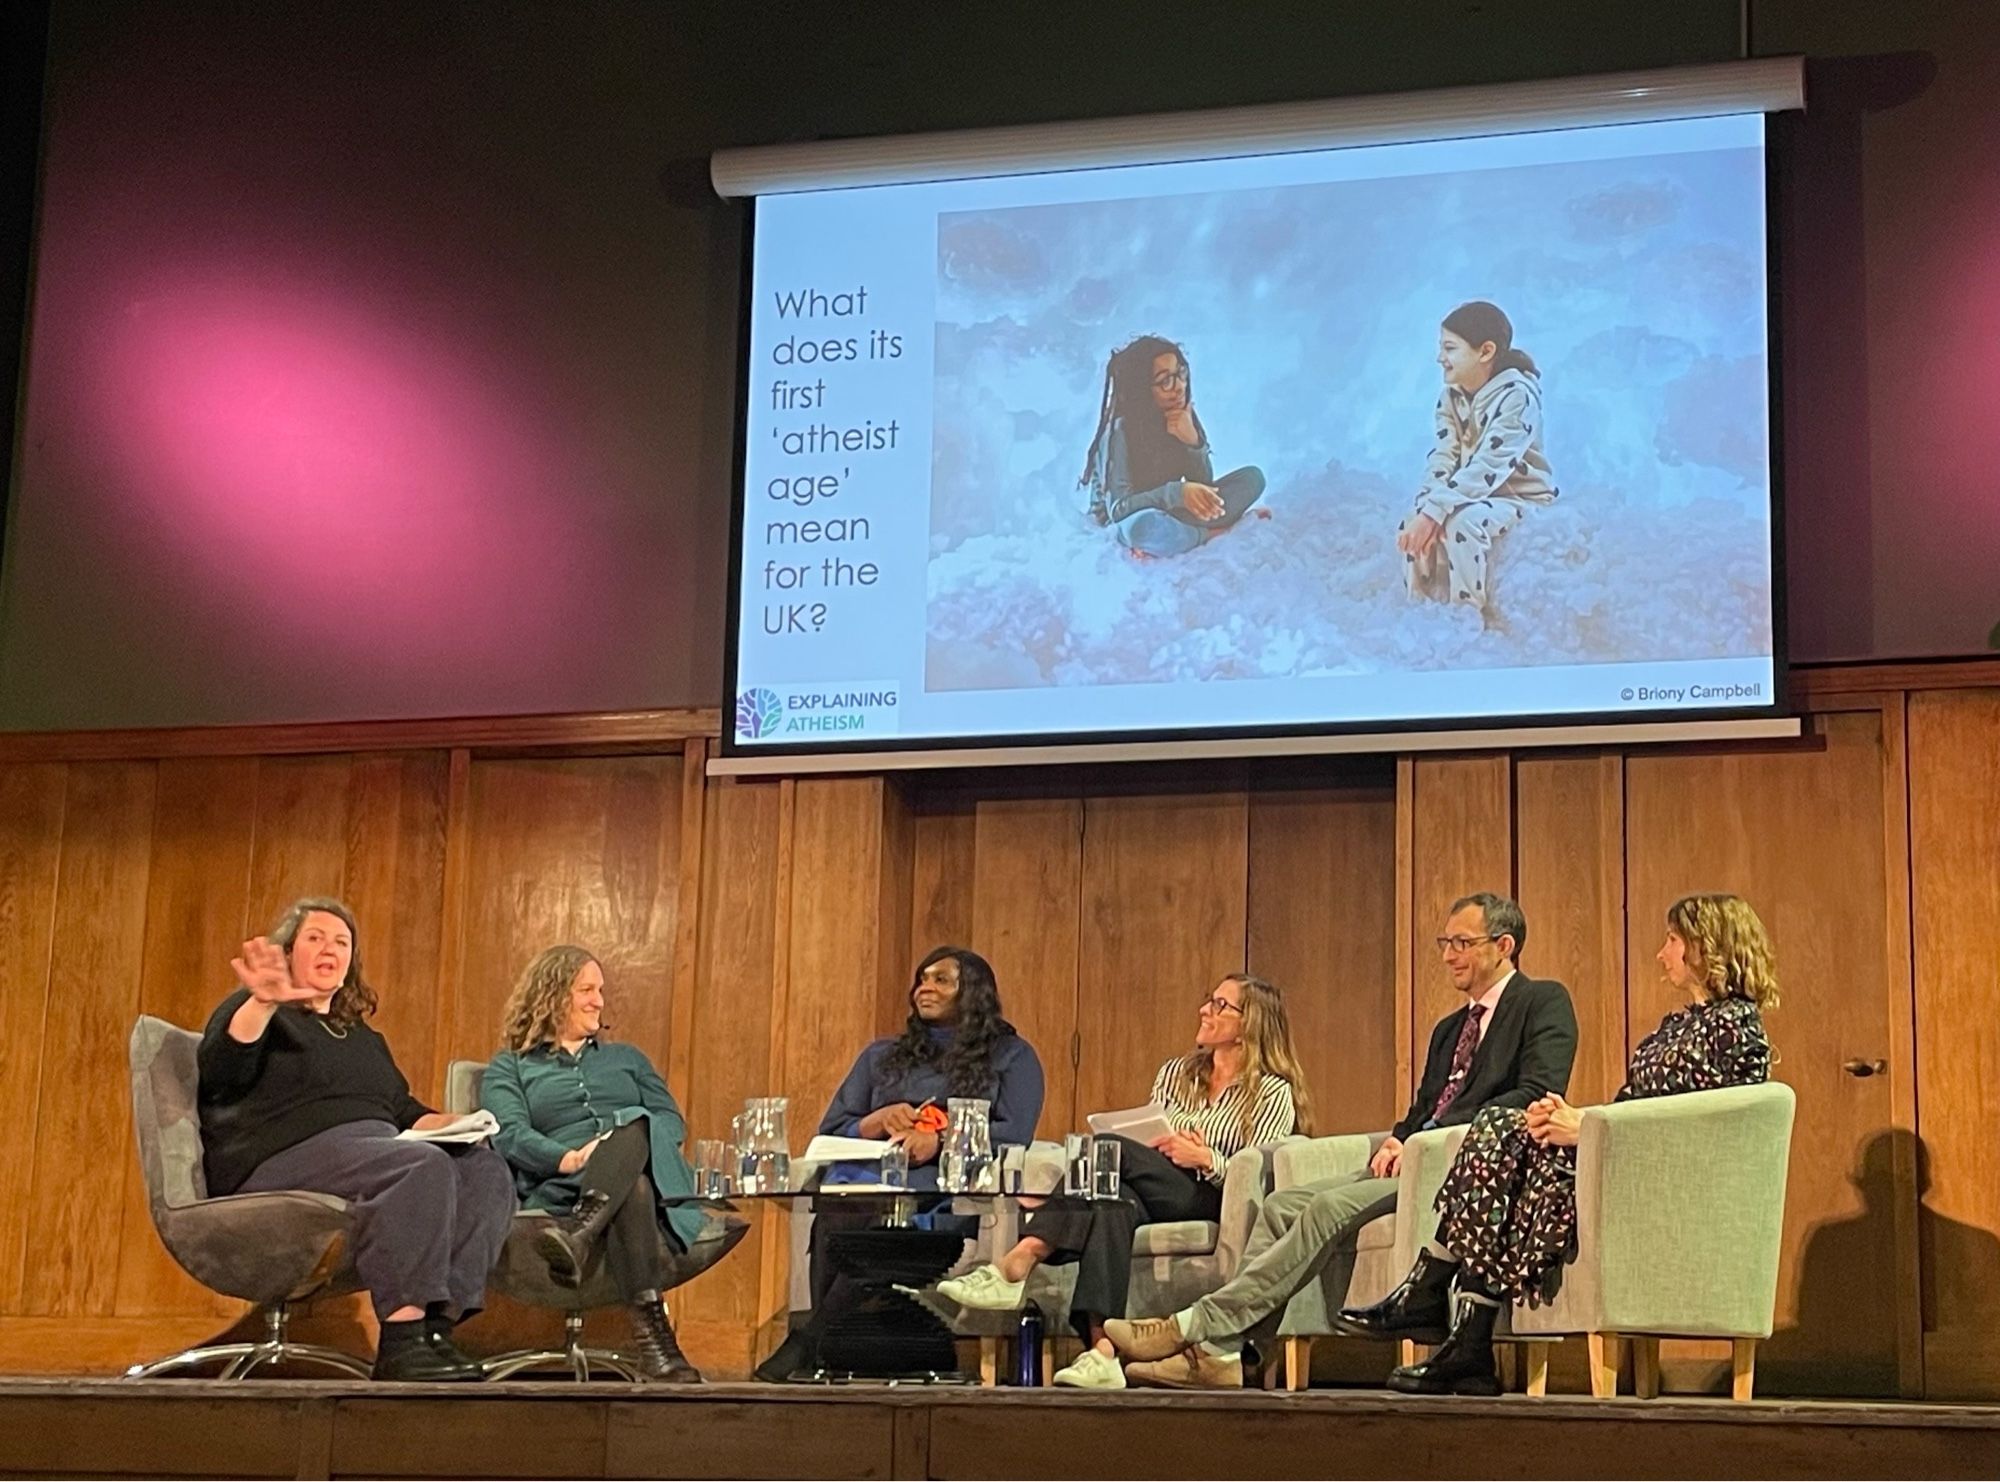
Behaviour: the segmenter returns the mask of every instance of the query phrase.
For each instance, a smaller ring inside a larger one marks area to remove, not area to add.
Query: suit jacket
[[[1504,990],[1475,1053],[1465,1083],[1438,1125],[1468,1124],[1485,1106],[1523,1108],[1547,1094],[1566,1092],[1578,1044],[1578,1027],[1568,989],[1556,980],[1534,980],[1517,971]],[[1433,1030],[1420,1087],[1407,1113],[1392,1131],[1402,1141],[1424,1128],[1449,1077],[1455,1046],[1469,1010],[1469,1003],[1441,1020]]]

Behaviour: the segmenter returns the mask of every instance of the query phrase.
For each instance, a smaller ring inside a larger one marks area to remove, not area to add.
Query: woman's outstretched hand
[[[1205,521],[1211,521],[1221,517],[1226,509],[1214,486],[1186,479],[1183,483],[1182,504],[1192,514]]]
[[[309,1001],[317,996],[314,990],[300,987],[292,979],[284,951],[261,935],[242,944],[241,955],[231,960],[231,966],[241,983],[259,1003],[274,1005]]]

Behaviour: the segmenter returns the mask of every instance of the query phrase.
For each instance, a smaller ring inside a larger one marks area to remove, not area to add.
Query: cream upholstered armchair
[[[1302,1139],[1288,1139],[1278,1143],[1241,1149],[1226,1164],[1221,1208],[1217,1221],[1158,1222],[1137,1228],[1125,1315],[1136,1318],[1166,1316],[1183,1308],[1224,1284],[1237,1271],[1261,1201],[1271,1186],[1273,1157]],[[1001,1341],[1015,1336],[1019,1313],[971,1311],[939,1298],[935,1299],[957,1333],[980,1338],[982,1383],[994,1383]],[[1046,1314],[1051,1339],[1064,1334],[1076,1267],[1042,1265],[1029,1280],[1026,1297]],[[1018,1227],[1010,1202],[989,1227],[982,1227],[977,1253],[969,1252],[963,1267],[989,1258],[1013,1245]],[[1039,1143],[1031,1153],[1025,1186],[1047,1192],[1059,1186],[1062,1174],[1062,1147]],[[1044,1373],[1053,1368],[1053,1341],[1044,1346]]]
[[[1643,1398],[1659,1393],[1658,1344],[1661,1337],[1731,1340],[1733,1351],[1733,1397],[1742,1402],[1753,1397],[1756,1344],[1772,1332],[1795,1095],[1787,1085],[1771,1082],[1585,1108],[1577,1153],[1578,1248],[1553,1301],[1538,1308],[1516,1303],[1512,1313],[1513,1333],[1530,1341],[1529,1392],[1540,1393],[1548,1340],[1576,1332],[1590,1336],[1592,1394],[1615,1394],[1621,1340],[1634,1344],[1634,1390]]]

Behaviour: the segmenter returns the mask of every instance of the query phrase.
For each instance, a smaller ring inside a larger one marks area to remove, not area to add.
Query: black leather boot
[[[453,1334],[458,1320],[450,1317],[444,1303],[428,1304],[423,1322],[424,1345],[451,1367],[469,1371],[465,1377],[484,1379],[484,1366],[480,1361],[468,1355],[456,1345]]]
[[[1353,1336],[1406,1339],[1431,1344],[1444,1342],[1452,1323],[1450,1287],[1458,1264],[1441,1260],[1427,1250],[1421,1250],[1407,1276],[1383,1300],[1366,1307],[1342,1308],[1335,1321],[1341,1333]]]
[[[637,1295],[630,1304],[631,1321],[642,1373],[647,1380],[658,1382],[696,1384],[703,1382],[701,1373],[682,1353],[658,1291],[646,1291]]]
[[[378,1340],[378,1353],[370,1376],[377,1381],[419,1382],[468,1382],[483,1379],[483,1367],[457,1349],[447,1335],[438,1346],[431,1341],[426,1320],[383,1323]]]
[[[1453,1293],[1452,1323],[1448,1336],[1429,1360],[1395,1369],[1387,1380],[1388,1388],[1402,1393],[1498,1396],[1501,1392],[1491,1338],[1499,1312],[1499,1298],[1475,1279],[1461,1279]]]
[[[598,1191],[584,1191],[570,1215],[556,1219],[537,1236],[536,1250],[549,1264],[551,1277],[560,1285],[574,1285],[614,1212],[610,1196]]]

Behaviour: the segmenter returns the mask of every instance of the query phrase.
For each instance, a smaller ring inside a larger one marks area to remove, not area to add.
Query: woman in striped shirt
[[[1309,1130],[1310,1102],[1279,988],[1245,973],[1224,978],[1201,1003],[1194,1050],[1166,1062],[1155,1075],[1151,1099],[1164,1109],[1173,1131],[1148,1146],[1120,1137],[1121,1175],[1118,1201],[1094,1201],[1067,1196],[1052,1197],[1027,1217],[1021,1241],[997,1261],[938,1285],[939,1293],[970,1309],[1009,1310],[1022,1306],[1028,1275],[1042,1262],[1079,1264],[1069,1317],[1087,1346],[1079,1359],[1056,1374],[1056,1383],[1073,1387],[1122,1388],[1124,1375],[1101,1329],[1104,1318],[1124,1316],[1134,1234],[1141,1223],[1218,1219],[1225,1168],[1234,1152]]]

